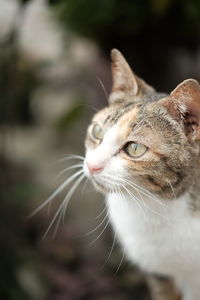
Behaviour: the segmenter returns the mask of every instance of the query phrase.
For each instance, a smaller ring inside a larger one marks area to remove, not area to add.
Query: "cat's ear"
[[[109,99],[109,103],[112,104],[119,101],[121,102],[121,100],[126,99],[133,100],[133,102],[136,97],[138,98],[145,94],[147,94],[151,93],[155,90],[144,81],[134,74],[131,69],[123,55],[117,49],[113,49],[111,52],[112,66],[112,78],[113,82],[112,89]]]
[[[196,80],[192,79],[187,79],[180,84],[173,90],[168,98],[164,99],[163,103],[172,117],[178,121],[181,120],[184,122],[185,130],[186,135],[188,136],[190,140],[194,141],[196,140],[200,140],[200,85]]]

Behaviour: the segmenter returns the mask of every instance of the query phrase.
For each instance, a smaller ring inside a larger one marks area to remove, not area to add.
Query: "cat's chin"
[[[106,182],[102,176],[99,176],[98,173],[96,177],[96,175],[92,175],[89,171],[88,168],[84,162],[84,171],[85,175],[91,182],[96,190],[104,194],[113,193],[117,192],[116,191],[116,187],[115,189],[114,184]]]
[[[92,183],[96,190],[104,194],[113,193],[115,192],[114,187],[113,187],[110,185],[105,184],[98,182],[100,181],[92,180]]]

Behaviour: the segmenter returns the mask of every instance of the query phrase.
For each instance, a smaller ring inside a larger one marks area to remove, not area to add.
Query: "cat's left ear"
[[[180,84],[171,92],[170,96],[162,100],[163,104],[167,109],[171,116],[178,121],[182,120],[185,127],[185,132],[189,139],[193,141],[200,140],[200,85],[196,80],[192,79],[187,79]]]
[[[132,101],[139,99],[142,95],[151,93],[155,90],[144,81],[134,74],[126,60],[119,50],[115,49],[114,48],[111,52],[112,66],[112,77],[113,81],[112,90],[109,99],[109,103],[111,104],[116,103],[125,99]]]

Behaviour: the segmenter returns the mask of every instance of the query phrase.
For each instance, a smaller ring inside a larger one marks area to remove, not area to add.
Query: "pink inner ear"
[[[191,95],[186,104],[187,108],[187,113],[186,113],[184,118],[185,122],[185,129],[186,135],[190,138],[194,140],[199,140],[200,138],[200,96],[199,89],[197,92],[195,89]]]
[[[174,104],[174,108],[179,110],[181,114],[181,108],[184,107],[185,111],[183,115],[187,112],[188,117],[189,116],[195,117],[198,121],[200,117],[200,86],[198,82],[196,80],[192,79],[187,79],[181,83],[171,92],[170,97]]]
[[[198,124],[199,124],[198,120],[196,116],[189,114],[191,113],[186,113],[184,120],[185,128],[185,133],[188,137],[192,137],[191,136],[197,133]]]
[[[189,114],[192,118],[196,119],[197,123],[199,121],[200,117],[200,97],[199,95],[199,99],[191,99],[193,100],[189,102],[188,105],[188,110]]]
[[[183,119],[183,115],[180,110],[180,108],[177,101],[169,96],[168,98],[162,99],[159,101],[162,106],[167,109],[168,112],[172,117],[174,119],[177,121],[178,121]]]
[[[198,117],[189,113],[186,113],[185,118],[185,123],[189,125],[194,125],[198,126],[199,122],[198,118],[196,118]]]

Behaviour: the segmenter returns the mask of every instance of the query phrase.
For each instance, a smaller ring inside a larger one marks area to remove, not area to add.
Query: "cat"
[[[188,79],[179,84],[170,94],[159,93],[134,73],[121,53],[115,48],[111,52],[113,85],[108,101],[109,105],[95,114],[88,128],[85,143],[86,152],[84,163],[84,171],[86,175],[92,182],[95,188],[105,194],[111,223],[127,259],[132,263],[136,264],[146,273],[153,299],[158,300],[200,300],[200,157],[200,85],[195,79]]]

